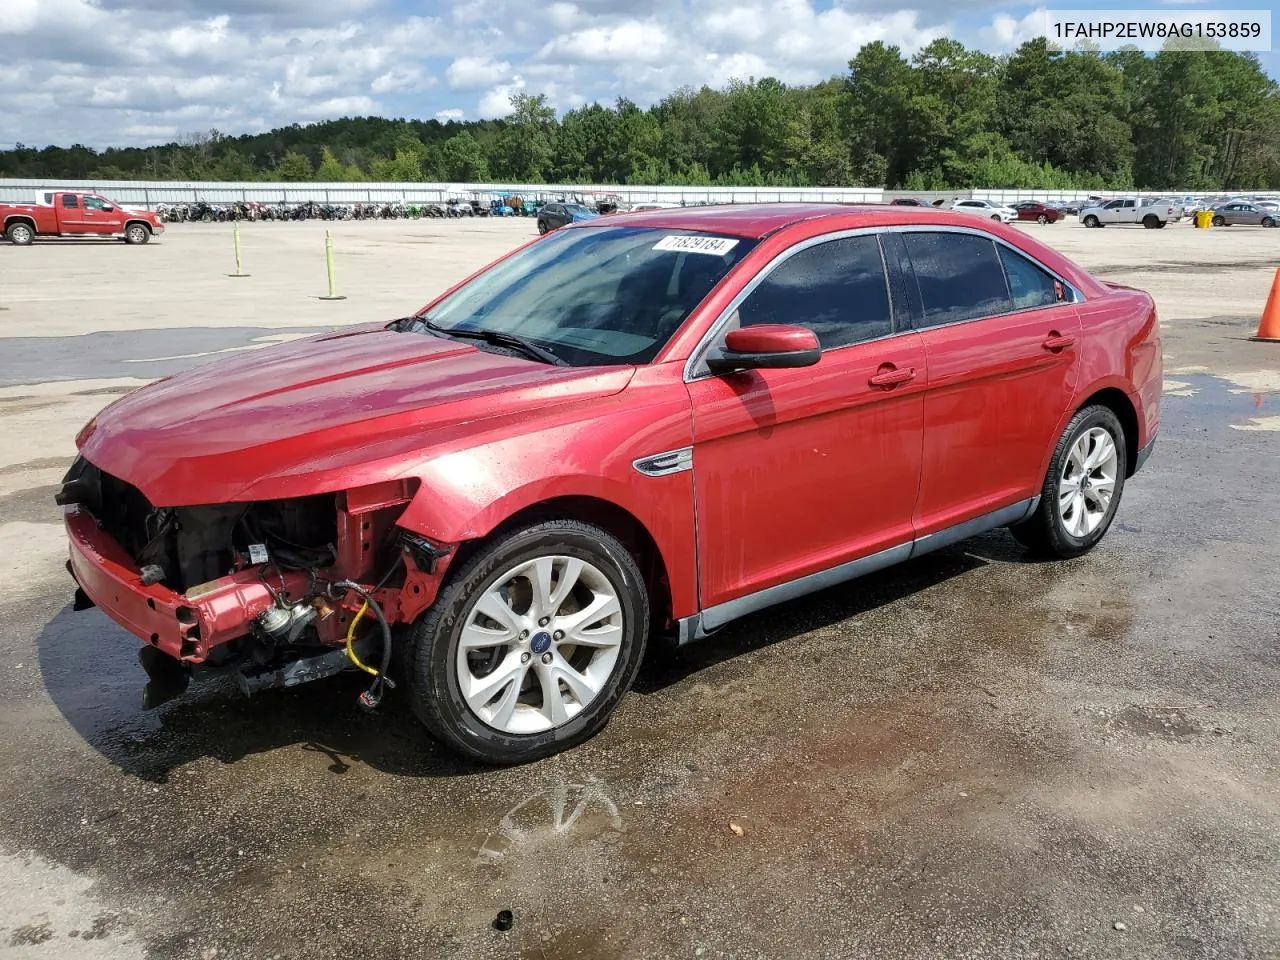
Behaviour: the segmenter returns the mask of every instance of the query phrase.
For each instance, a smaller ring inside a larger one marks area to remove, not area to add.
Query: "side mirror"
[[[707,365],[712,372],[721,373],[737,370],[765,368],[795,368],[811,366],[817,363],[821,356],[821,348],[816,335],[806,328],[792,325],[762,324],[732,330],[727,334],[720,354],[707,357]]]
[[[103,212],[114,212],[115,208],[109,205],[106,205],[101,208]]]

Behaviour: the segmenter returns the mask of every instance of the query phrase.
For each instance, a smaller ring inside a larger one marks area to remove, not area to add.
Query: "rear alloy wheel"
[[[1062,558],[1076,557],[1088,551],[1100,541],[1110,526],[1121,497],[1127,468],[1125,437],[1121,423],[1110,409],[1102,406],[1089,406],[1075,415],[1065,429],[1052,457],[1036,512],[1028,519],[1009,528],[1016,539],[1036,552]]]
[[[29,224],[23,223],[15,223],[10,226],[6,232],[7,239],[13,244],[18,246],[31,245],[34,239],[35,235],[34,231]]]
[[[1085,227],[1090,228],[1096,228],[1101,226],[1099,219],[1095,215],[1090,215],[1085,217],[1083,222]]]
[[[140,245],[145,244],[151,239],[151,232],[144,224],[129,224],[125,232],[125,243],[132,245]]]
[[[1040,214],[1036,219],[1038,224],[1045,225],[1049,223],[1049,217],[1045,214]]]
[[[1265,227],[1272,228],[1276,226],[1276,220],[1270,216],[1262,218],[1261,225]]]
[[[545,235],[549,229],[545,221],[539,220],[537,225],[538,231],[540,235]]]
[[[616,704],[630,686],[643,656],[649,623],[648,595],[636,563],[624,546],[606,531],[575,521],[547,521],[512,533],[484,547],[451,576],[432,606],[409,631],[413,709],[435,737],[468,758],[496,764],[524,763],[550,755],[585,741],[603,728]]]
[[[1142,221],[1144,228],[1149,229],[1157,229],[1160,225],[1160,221],[1157,216],[1150,214],[1144,217]]]

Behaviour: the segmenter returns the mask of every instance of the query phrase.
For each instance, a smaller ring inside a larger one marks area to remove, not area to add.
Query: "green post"
[[[235,272],[229,277],[240,278],[251,276],[244,272],[242,268],[241,245],[239,227],[238,221],[233,221],[233,238],[235,258]]]
[[[326,230],[325,235],[325,247],[328,282],[328,295],[318,298],[322,300],[343,300],[347,298],[337,294],[334,266],[333,247],[330,231]]]

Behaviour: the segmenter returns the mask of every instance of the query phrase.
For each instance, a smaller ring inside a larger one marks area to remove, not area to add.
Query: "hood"
[[[136,486],[156,506],[177,506],[324,493],[406,475],[439,443],[462,440],[478,431],[478,421],[523,415],[542,407],[615,394],[630,380],[634,367],[585,368],[559,367],[483,351],[472,345],[423,334],[393,332],[378,326],[307,338],[223,359],[145,386],[106,407],[76,437],[82,455],[99,468]]]

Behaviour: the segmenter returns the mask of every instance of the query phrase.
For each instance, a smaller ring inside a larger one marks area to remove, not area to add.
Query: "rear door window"
[[[62,206],[66,209],[79,209],[79,204],[77,196],[73,194],[62,194]]]
[[[1058,292],[1059,286],[1055,278],[1033,262],[1003,245],[998,245],[998,253],[1005,272],[1014,309],[1023,310],[1059,304]]]
[[[930,327],[1011,312],[1013,306],[1002,263],[992,239],[972,234],[937,232],[905,232],[902,237],[918,285],[923,308],[923,326]]]

